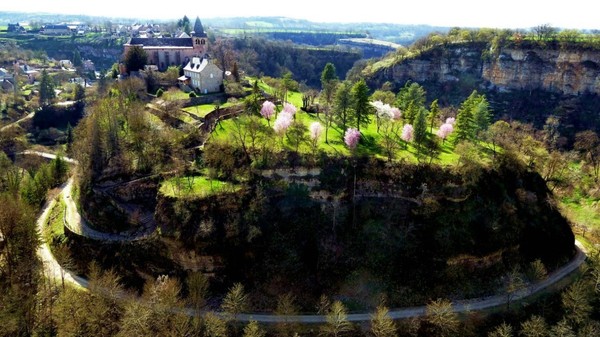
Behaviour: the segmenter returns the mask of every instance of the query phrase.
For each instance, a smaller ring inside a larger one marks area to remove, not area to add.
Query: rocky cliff
[[[371,84],[376,86],[389,80],[400,87],[407,79],[419,82],[435,82],[442,85],[467,85],[477,84],[488,89],[499,91],[540,90],[563,95],[600,94],[600,51],[578,50],[561,50],[560,48],[518,47],[503,48],[498,51],[491,51],[485,43],[461,43],[435,47],[416,56],[395,62],[384,61],[375,64],[372,68],[367,70]]]
[[[569,95],[576,95],[589,93],[600,94],[600,51],[554,50],[530,49],[502,49],[497,57],[492,58],[487,62],[483,62],[481,77],[495,87],[502,89],[532,90],[540,89],[552,92]]]

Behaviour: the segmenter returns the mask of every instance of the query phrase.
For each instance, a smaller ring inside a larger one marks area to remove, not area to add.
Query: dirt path
[[[0,131],[4,131],[15,126],[16,126],[22,122],[32,118],[35,114],[35,112],[31,112],[24,117],[18,120],[6,125],[1,128],[0,127]]]

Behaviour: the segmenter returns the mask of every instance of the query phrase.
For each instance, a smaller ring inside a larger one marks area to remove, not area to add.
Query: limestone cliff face
[[[456,44],[432,49],[414,58],[404,60],[374,71],[370,79],[375,86],[389,80],[401,86],[407,80],[422,82],[436,82],[443,85],[467,81],[476,83],[488,88],[501,91],[522,90],[543,90],[559,94],[574,95],[587,93],[600,94],[600,51],[567,50],[532,48],[506,48],[495,54],[488,53],[485,44]]]
[[[445,48],[441,47],[430,50],[416,57],[397,62],[388,67],[384,67],[376,70],[371,79],[377,82],[391,81],[403,85],[405,81],[410,80],[418,82],[423,82],[434,81],[443,83],[448,82],[458,82],[461,76],[469,73],[477,77],[481,77],[481,70],[483,63],[481,57],[481,49],[471,46],[451,46]]]
[[[498,56],[489,62],[485,62],[482,71],[482,78],[495,87],[501,89],[511,89],[524,90],[541,89],[562,94],[573,95],[588,93],[600,94],[600,52],[595,51],[545,50],[537,49],[504,49]]]

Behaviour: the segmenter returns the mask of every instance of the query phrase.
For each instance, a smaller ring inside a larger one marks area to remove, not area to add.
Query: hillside
[[[551,271],[572,256],[574,237],[567,222],[552,204],[550,193],[539,175],[528,171],[506,158],[499,159],[496,168],[480,168],[472,173],[480,178],[470,182],[448,169],[433,165],[393,164],[362,158],[353,164],[344,158],[330,158],[319,168],[308,170],[300,168],[259,172],[239,188],[202,197],[170,196],[159,194],[154,216],[164,238],[151,257],[139,256],[130,261],[120,261],[115,257],[128,251],[128,247],[107,249],[83,244],[74,236],[71,248],[85,256],[84,251],[90,249],[95,258],[118,270],[125,279],[136,283],[159,262],[185,269],[197,270],[213,275],[211,287],[217,294],[234,282],[241,282],[249,288],[258,303],[270,303],[276,295],[292,292],[304,310],[310,310],[322,293],[348,298],[358,308],[373,308],[378,293],[387,294],[391,306],[421,305],[431,298],[443,297],[457,299],[491,295],[502,289],[502,277],[515,267],[525,271],[533,260],[540,259]]]

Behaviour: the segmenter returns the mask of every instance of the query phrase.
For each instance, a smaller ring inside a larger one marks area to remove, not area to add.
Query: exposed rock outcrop
[[[457,43],[444,46],[435,47],[415,57],[393,62],[389,66],[373,67],[369,77],[370,83],[376,86],[389,80],[399,86],[408,80],[420,82],[437,82],[443,86],[462,81],[475,82],[487,88],[500,91],[523,90],[541,90],[564,95],[600,94],[600,51],[531,47],[519,47],[503,48],[497,52],[491,51],[485,43]]]
[[[482,78],[495,87],[502,89],[532,90],[539,89],[567,95],[575,95],[589,93],[600,94],[600,51],[554,50],[530,49],[503,49],[499,55],[488,62],[484,62],[482,70]]]

